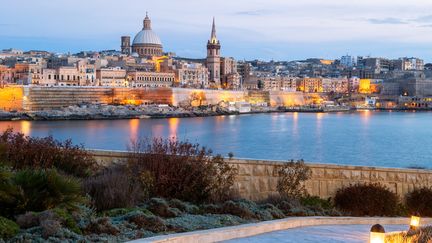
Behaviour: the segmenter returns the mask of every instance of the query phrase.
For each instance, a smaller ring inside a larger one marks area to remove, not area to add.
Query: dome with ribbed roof
[[[142,29],[137,35],[136,35],[133,41],[133,44],[151,44],[162,45],[162,43],[159,37],[156,33],[151,30]]]

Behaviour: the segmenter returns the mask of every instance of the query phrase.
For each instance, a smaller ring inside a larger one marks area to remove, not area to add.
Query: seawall
[[[392,191],[396,193],[402,198],[409,192],[415,188],[426,186],[432,186],[432,171],[427,170],[388,168],[338,165],[324,164],[306,163],[312,169],[312,178],[305,183],[306,188],[311,195],[323,198],[333,197],[338,189],[342,188],[351,184],[362,183],[380,183],[386,186]],[[238,169],[238,175],[235,181],[234,188],[239,193],[241,197],[253,200],[258,200],[267,198],[268,196],[277,194],[276,187],[278,179],[277,170],[284,162],[282,161],[273,161],[242,159],[232,159],[227,161]],[[127,152],[109,151],[92,150],[92,152],[99,163],[106,165],[123,162],[127,157]]]
[[[177,106],[184,104],[203,105],[216,105],[223,101],[225,102],[246,101],[252,104],[266,104],[274,107],[281,106],[306,105],[317,101],[322,98],[323,94],[308,94],[300,92],[272,91],[258,91],[213,90],[199,89],[169,88],[141,88],[85,87],[61,87],[25,86],[16,85],[0,88],[0,110],[36,111],[56,109],[87,103],[100,104],[140,104],[144,103],[167,104]]]

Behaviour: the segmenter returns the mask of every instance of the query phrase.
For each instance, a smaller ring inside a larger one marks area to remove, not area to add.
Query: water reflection
[[[139,130],[140,120],[138,119],[133,119],[129,120],[129,135],[131,140],[133,141],[137,141],[139,139],[140,133],[139,135]]]
[[[195,118],[151,119],[143,119],[108,121],[16,121],[0,122],[0,131],[10,127],[27,135],[36,136],[46,136],[51,134],[56,138],[62,140],[70,138],[77,144],[83,143],[87,148],[124,150],[131,139],[138,139],[142,137],[177,137],[182,140],[187,139],[210,148],[216,153],[226,154],[232,152],[239,157],[263,159],[304,159],[308,161],[346,164],[375,165],[395,167],[401,167],[413,165],[429,167],[432,160],[432,126],[428,126],[432,118],[432,113],[424,112],[409,113],[401,112],[388,113],[384,112],[362,111],[363,112],[330,114],[320,113],[295,113],[265,114]]]

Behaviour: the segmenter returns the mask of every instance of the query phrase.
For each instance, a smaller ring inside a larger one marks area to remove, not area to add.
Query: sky
[[[26,50],[35,49],[67,53],[88,50],[120,49],[120,36],[129,35],[133,38],[142,28],[142,21],[147,10],[152,21],[153,30],[159,35],[163,43],[164,51],[174,52],[183,57],[200,58],[206,56],[206,43],[210,36],[212,17],[216,18],[217,34],[222,46],[222,55],[234,57],[238,59],[283,60],[296,60],[310,58],[322,58],[335,59],[345,54],[394,58],[416,56],[432,63],[432,1],[427,0],[284,0],[96,0],[0,0],[1,11],[0,20],[0,49],[13,48]]]

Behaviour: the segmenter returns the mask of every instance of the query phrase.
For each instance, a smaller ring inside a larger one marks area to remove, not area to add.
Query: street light
[[[417,213],[416,213],[411,216],[410,225],[410,230],[416,230],[420,225],[420,215]]]
[[[379,224],[376,224],[372,226],[370,232],[370,239],[369,243],[384,243],[385,241],[385,230],[383,226]]]

